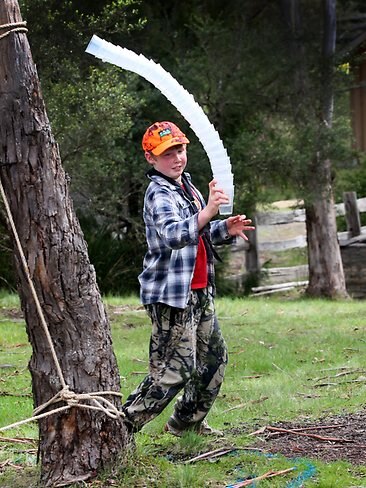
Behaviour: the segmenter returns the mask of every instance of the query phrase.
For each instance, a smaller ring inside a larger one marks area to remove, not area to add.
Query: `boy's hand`
[[[209,184],[209,195],[206,207],[198,213],[198,226],[200,230],[218,213],[220,204],[226,204],[229,202],[229,198],[222,189],[216,188],[217,180],[212,180]]]
[[[232,236],[239,236],[245,240],[249,240],[243,231],[246,230],[253,230],[256,228],[250,224],[252,223],[251,219],[247,219],[245,215],[236,215],[238,216],[233,216],[226,219],[227,229],[228,227],[228,233]]]
[[[214,217],[218,213],[220,205],[229,203],[229,198],[222,189],[217,187],[217,182],[214,178],[209,184],[209,193],[207,205],[209,211]]]

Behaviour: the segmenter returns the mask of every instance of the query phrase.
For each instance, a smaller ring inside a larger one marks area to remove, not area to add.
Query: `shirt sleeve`
[[[226,220],[215,220],[210,222],[210,234],[212,242],[215,245],[225,244],[229,244],[234,241],[234,237],[229,234],[226,222]]]
[[[172,249],[179,249],[191,244],[198,244],[199,237],[198,224],[198,215],[193,213],[193,211],[190,207],[190,203],[178,195],[175,191],[168,188],[155,185],[152,185],[147,191],[145,199],[145,223],[148,227],[154,227],[155,231],[166,246]]]

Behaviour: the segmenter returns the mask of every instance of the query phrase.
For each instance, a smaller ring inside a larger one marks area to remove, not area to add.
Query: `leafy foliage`
[[[100,226],[90,218],[88,219],[81,219],[81,223],[85,237],[88,243],[88,251],[90,260],[95,268],[98,284],[103,294],[115,294],[128,295],[133,293],[137,295],[139,291],[139,285],[137,277],[141,270],[142,264],[141,257],[145,251],[145,247],[144,243],[138,242],[133,236],[128,233],[122,234],[117,233],[107,226]]]
[[[320,120],[322,68],[320,61],[321,14],[319,2],[301,2],[304,20],[296,44],[289,44],[290,33],[286,25],[282,2],[228,0],[220,5],[210,0],[178,2],[174,0],[160,8],[153,4],[139,0],[102,0],[98,2],[87,0],[19,0],[23,16],[27,20],[32,51],[40,76],[50,121],[61,151],[63,163],[71,178],[71,189],[77,214],[85,222],[94,217],[97,226],[142,242],[144,233],[141,215],[142,200],[146,181],[144,175],[146,164],[140,150],[141,134],[153,120],[173,119],[186,132],[190,140],[188,169],[198,187],[207,195],[207,183],[211,178],[207,156],[195,135],[174,107],[150,84],[137,76],[98,61],[84,52],[93,33],[150,57],[160,63],[195,97],[219,132],[230,155],[234,170],[236,188],[235,211],[251,215],[257,204],[276,198],[302,197],[310,192],[307,186],[309,171],[314,172],[314,156],[321,148],[322,156],[331,158],[338,189],[349,179],[356,182],[362,193],[358,165],[352,178],[352,159],[348,91],[352,78],[350,71],[339,69],[335,71],[336,95],[332,129],[328,130]],[[340,16],[363,8],[362,2],[343,2],[339,3]],[[342,42],[347,36],[348,24],[342,23]]]

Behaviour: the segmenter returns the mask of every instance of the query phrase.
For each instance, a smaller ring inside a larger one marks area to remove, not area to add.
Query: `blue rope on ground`
[[[301,472],[295,478],[291,480],[286,483],[285,488],[301,488],[306,480],[310,479],[316,475],[316,467],[311,463],[307,460],[299,458],[287,459],[290,461],[295,463],[294,468],[299,471],[301,468]],[[257,474],[244,474],[241,466],[236,466],[236,470],[237,470],[240,477],[232,484],[226,486],[226,488],[235,488],[236,484],[255,478],[259,475]],[[263,453],[256,451],[252,453],[260,456],[264,456],[268,458],[274,458],[278,456],[276,454],[268,453]],[[250,486],[254,488],[258,485],[254,480]],[[235,451],[236,456],[239,451]],[[232,456],[235,453],[231,453]]]
[[[305,461],[305,470],[301,473],[294,479],[290,481],[286,484],[286,488],[300,488],[302,487],[304,482],[309,479],[315,476],[316,474],[316,468],[314,465],[307,461]],[[304,462],[304,460],[300,459],[296,460],[299,462]]]

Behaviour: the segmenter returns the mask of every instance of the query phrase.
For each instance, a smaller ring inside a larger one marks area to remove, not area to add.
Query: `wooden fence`
[[[250,241],[249,245],[242,240],[232,247],[231,268],[231,279],[240,285],[247,274],[251,272],[261,271],[263,278],[261,285],[251,289],[254,294],[274,293],[297,286],[306,286],[308,277],[308,266],[281,267],[264,269],[260,257],[267,253],[296,248],[303,248],[307,247],[304,208],[285,211],[257,212],[255,220],[256,232],[250,234]],[[362,270],[366,269],[366,227],[361,227],[359,214],[366,211],[366,198],[357,199],[355,192],[348,192],[344,194],[344,202],[336,205],[335,204],[336,216],[345,216],[347,225],[347,231],[338,233],[339,241],[344,269],[347,289],[351,296],[358,298],[366,298],[366,273]],[[243,251],[246,256],[246,263],[243,265]]]

